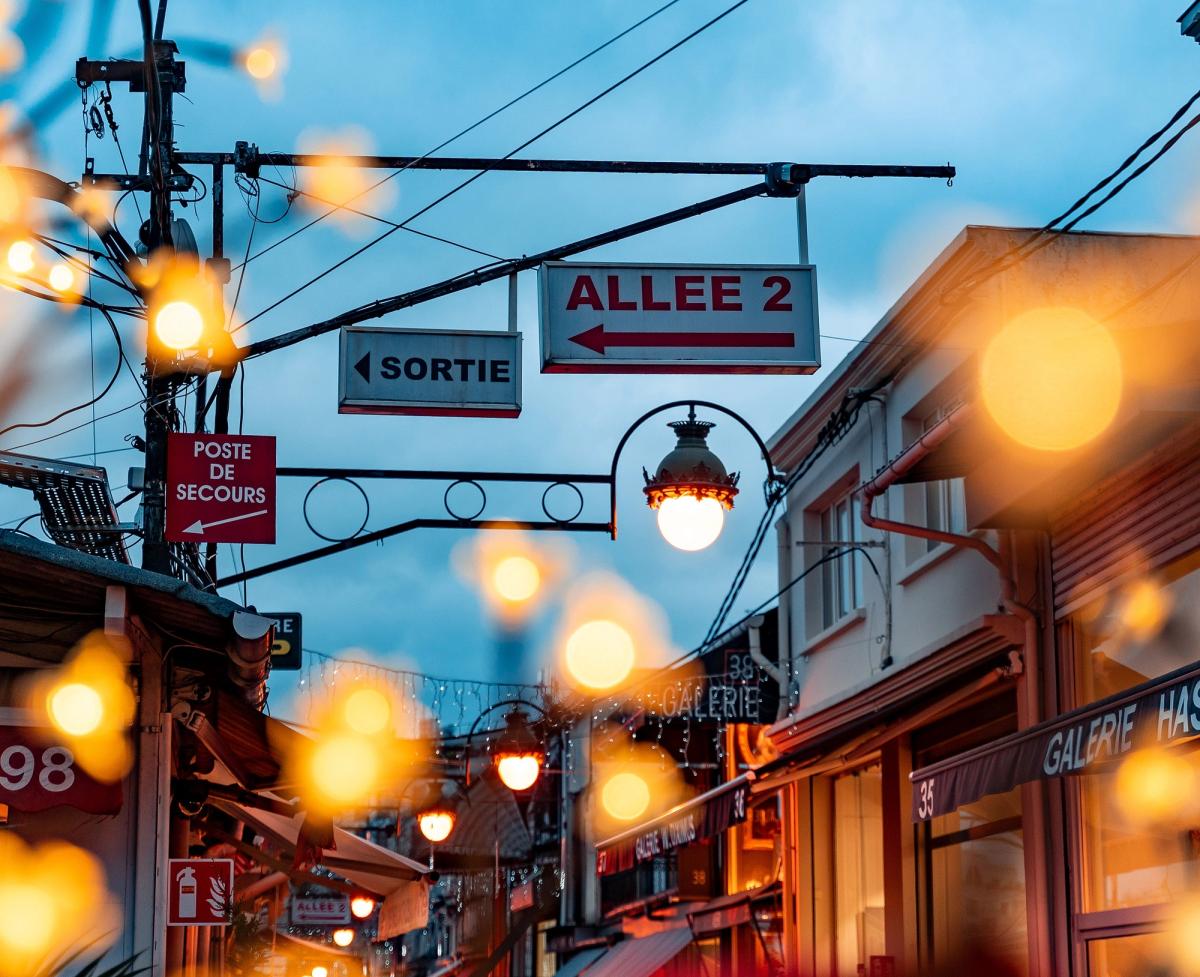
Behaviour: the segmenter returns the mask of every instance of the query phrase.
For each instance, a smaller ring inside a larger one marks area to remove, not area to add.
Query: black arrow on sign
[[[368,352],[355,364],[354,368],[364,380],[369,383],[371,379],[370,370],[370,358],[371,354]]]

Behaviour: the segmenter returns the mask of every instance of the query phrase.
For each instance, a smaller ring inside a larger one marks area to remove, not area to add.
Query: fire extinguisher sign
[[[234,884],[234,863],[232,859],[189,859],[168,859],[168,926],[224,926],[230,923]]]

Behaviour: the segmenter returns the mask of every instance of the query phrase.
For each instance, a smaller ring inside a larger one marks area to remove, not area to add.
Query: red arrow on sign
[[[608,347],[649,348],[689,347],[738,348],[790,348],[795,346],[795,335],[789,332],[618,332],[606,331],[603,323],[574,336],[570,337],[570,341],[603,355]]]

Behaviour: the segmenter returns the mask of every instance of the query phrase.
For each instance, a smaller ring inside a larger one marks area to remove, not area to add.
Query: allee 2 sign
[[[766,265],[638,265],[547,262],[539,270],[543,372],[656,373],[811,373],[820,367],[815,272],[812,266]]]

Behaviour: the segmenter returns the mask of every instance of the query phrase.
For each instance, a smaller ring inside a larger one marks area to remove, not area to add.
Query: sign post
[[[229,926],[234,889],[234,863],[233,859],[174,858],[168,860],[168,926]]]
[[[378,327],[344,327],[340,336],[339,413],[516,418],[521,410],[521,333],[509,331],[417,330]]]
[[[262,436],[170,433],[167,446],[166,540],[181,542],[275,543],[275,490],[276,446],[274,437]]]
[[[812,265],[736,265],[594,264],[547,262],[539,270],[543,373],[747,373],[809,374],[820,367],[815,269]]]

